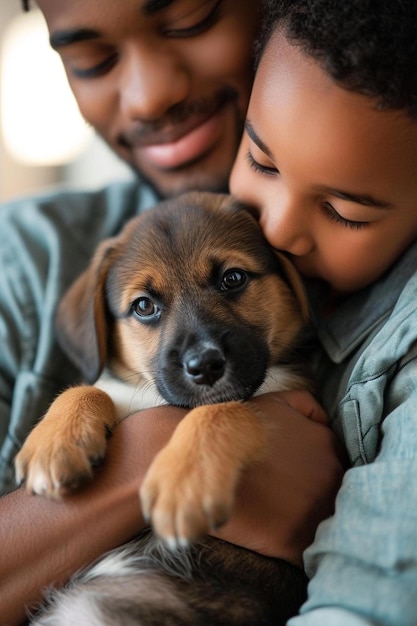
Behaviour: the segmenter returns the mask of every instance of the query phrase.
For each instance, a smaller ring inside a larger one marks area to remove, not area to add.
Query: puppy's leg
[[[167,445],[155,458],[146,476],[140,492],[144,515],[151,518],[155,532],[171,546],[186,545],[208,531],[227,521],[232,508],[237,482],[242,469],[252,461],[260,457],[265,446],[266,434],[260,418],[247,405],[237,402],[219,404],[195,408],[181,421]]]
[[[116,419],[115,407],[109,396],[101,390],[88,386],[81,386],[68,389],[55,400],[45,416],[31,432],[15,460],[16,478],[19,483],[24,481],[28,492],[57,498],[74,489],[82,482],[91,477],[94,465],[104,457],[108,429],[114,426]]]

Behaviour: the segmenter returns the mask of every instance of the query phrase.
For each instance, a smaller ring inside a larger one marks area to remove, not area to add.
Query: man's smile
[[[118,141],[123,150],[128,150],[131,155],[136,153],[142,159],[159,169],[176,169],[196,160],[208,152],[219,140],[224,130],[224,117],[229,104],[235,99],[230,94],[223,94],[208,106],[197,107],[187,115],[185,111],[179,112],[171,117],[165,125],[154,123],[144,124],[122,134]]]

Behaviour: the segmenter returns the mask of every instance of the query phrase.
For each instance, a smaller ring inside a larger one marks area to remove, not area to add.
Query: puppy
[[[113,552],[71,582],[68,588],[53,595],[50,608],[32,623],[40,625],[97,624],[185,625],[212,624],[242,625],[284,624],[305,598],[305,573],[283,561],[268,559],[213,538],[200,538],[229,519],[241,470],[261,458],[267,444],[267,426],[246,401],[256,393],[310,387],[309,382],[295,356],[307,319],[307,309],[300,278],[286,258],[270,249],[253,214],[228,196],[205,193],[193,193],[165,202],[128,223],[119,236],[102,242],[90,265],[69,290],[58,309],[57,324],[61,344],[80,369],[89,384],[64,390],[29,436],[16,459],[16,475],[29,492],[59,498],[92,476],[94,467],[105,455],[106,438],[117,422],[138,409],[165,403],[190,408],[164,449],[156,456],[145,478],[140,495],[144,515],[151,520],[153,532],[144,532],[132,543]]]

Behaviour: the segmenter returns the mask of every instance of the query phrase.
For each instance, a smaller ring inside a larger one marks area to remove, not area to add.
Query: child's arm
[[[417,359],[412,359],[401,369],[388,387],[382,367],[378,389],[378,380],[368,380],[366,384],[374,389],[367,397],[373,398],[374,426],[356,438],[360,446],[362,438],[374,438],[377,450],[374,461],[347,471],[337,499],[335,517],[321,525],[315,542],[306,554],[307,573],[313,577],[309,587],[309,598],[302,610],[302,616],[292,619],[291,626],[369,626],[377,624],[401,626],[414,626],[417,621],[417,390]],[[359,426],[361,417],[352,400],[352,411],[348,418],[351,424],[350,436],[355,438],[355,429]]]

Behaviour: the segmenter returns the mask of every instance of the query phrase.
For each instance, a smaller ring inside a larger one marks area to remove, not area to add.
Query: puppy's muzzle
[[[226,366],[226,360],[222,351],[215,347],[207,347],[198,351],[194,349],[187,350],[183,360],[184,368],[187,378],[197,385],[207,385],[212,386],[224,375]]]
[[[241,326],[231,328],[215,322],[208,325],[200,324],[199,329],[180,330],[171,338],[165,350],[161,350],[158,355],[156,382],[159,391],[171,404],[191,408],[201,405],[249,398],[263,382],[269,362],[269,350],[265,341],[255,335],[253,329],[246,329]]]

